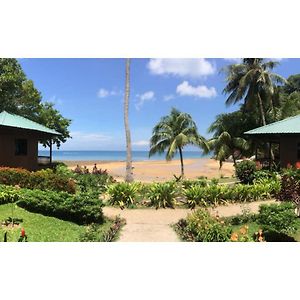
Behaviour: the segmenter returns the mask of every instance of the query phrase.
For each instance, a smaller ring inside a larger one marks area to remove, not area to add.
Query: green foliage
[[[41,94],[35,87],[33,82],[27,79],[25,74],[17,60],[12,58],[0,58],[0,112],[6,110],[7,112],[17,114],[44,125],[62,134],[62,135],[54,138],[54,143],[59,147],[61,143],[65,142],[70,136],[68,128],[71,122],[71,120],[65,118],[54,108],[54,104],[47,102],[43,103]],[[43,144],[48,144],[45,140]]]
[[[254,178],[254,174],[256,170],[256,165],[254,161],[246,160],[243,161],[235,165],[235,171],[236,175],[242,183],[246,184],[250,183],[251,184],[253,182]]]
[[[64,191],[70,193],[75,193],[76,187],[74,181],[65,176],[60,175],[62,174],[56,173],[50,169],[46,169],[34,172],[31,172],[27,170],[18,168],[12,168],[2,167],[0,170],[0,184],[13,185],[11,186],[17,185],[24,188],[33,189],[47,190],[58,191]]]
[[[121,229],[125,224],[125,220],[120,218],[121,217],[117,216],[113,220],[107,219],[106,219],[105,223],[101,224],[101,225],[93,223],[88,226],[87,227],[85,232],[81,235],[80,240],[82,242],[112,242],[116,240]]]
[[[175,186],[173,182],[168,182],[164,183],[154,183],[151,187],[148,195],[151,202],[151,206],[153,206],[157,209],[162,207],[163,208],[174,208],[175,202],[176,204],[175,197]]]
[[[187,206],[193,209],[198,205],[203,206],[207,206],[212,205],[216,206],[221,204],[240,202],[249,202],[266,199],[277,193],[280,188],[280,180],[264,180],[263,182],[254,184],[252,185],[236,184],[232,186],[226,185],[210,185],[205,187],[197,185],[192,185],[191,187],[184,189],[183,194],[187,200]]]
[[[257,217],[258,223],[262,225],[264,230],[272,232],[282,233],[286,234],[295,232],[297,228],[296,221],[297,221],[297,217],[295,213],[295,205],[291,203],[282,203],[280,204],[261,205],[259,209],[259,213]]]
[[[96,195],[88,193],[81,193],[74,195],[64,192],[58,192],[23,189],[16,189],[14,190],[20,199],[15,203],[19,206],[31,212],[39,213],[47,216],[51,216],[79,224],[101,223],[103,222],[102,203],[100,199],[98,199]],[[10,190],[12,188],[0,185],[0,192],[5,192]]]
[[[157,153],[161,154],[166,151],[166,160],[172,160],[176,153],[179,152],[181,159],[181,167],[182,169],[181,176],[183,176],[183,167],[182,152],[183,148],[187,145],[195,145],[200,147],[208,151],[208,146],[204,138],[199,135],[197,127],[191,116],[187,113],[183,113],[174,108],[172,108],[170,115],[165,116],[161,118],[160,122],[153,128],[152,136],[150,140],[150,146],[149,157]]]
[[[15,192],[14,189],[5,189],[1,191],[1,187],[0,190],[0,205],[10,203],[14,203],[18,201],[19,200],[19,196],[18,193]]]
[[[86,226],[81,226],[72,222],[64,221],[57,218],[46,216],[41,215],[43,214],[32,213],[25,210],[17,206],[15,209],[15,221],[20,218],[22,221],[19,226],[15,226],[15,228],[6,229],[5,226],[0,226],[0,241],[2,241],[6,232],[7,240],[9,242],[17,242],[19,238],[20,234],[21,228],[24,228],[27,236],[28,236],[28,242],[76,242],[80,241],[80,237],[85,231]],[[5,204],[0,206],[0,221],[8,219],[11,215],[11,204]]]
[[[78,187],[81,192],[92,192],[100,194],[106,191],[109,184],[113,183],[114,181],[113,177],[107,174],[73,174],[74,178]]]
[[[61,145],[61,143],[65,143],[67,139],[71,137],[70,134],[69,127],[71,123],[71,120],[63,117],[58,110],[54,108],[54,104],[52,103],[46,102],[40,104],[39,115],[38,121],[42,124],[49,128],[54,130],[60,133],[61,135],[53,137],[52,139],[52,143],[57,146],[58,149]],[[42,141],[42,142],[45,147],[50,146],[50,142],[46,140]]]
[[[198,205],[202,206],[206,206],[207,205],[206,198],[207,193],[207,189],[199,185],[191,185],[191,186],[185,189],[183,194],[185,197],[187,201],[187,204],[189,208],[193,209]]]
[[[139,185],[134,183],[120,182],[121,183],[116,183],[109,186],[107,190],[109,197],[109,203],[112,205],[116,205],[123,209],[126,207],[129,207],[136,204],[136,199],[139,188]]]
[[[281,188],[278,192],[276,196],[277,199],[281,201],[292,201],[298,205],[300,204],[300,169],[288,168],[290,169],[287,169],[283,170],[281,178]]]
[[[198,210],[189,215],[185,220],[180,220],[175,226],[175,228],[182,238],[182,239],[187,241],[204,242],[224,242],[229,241],[231,233],[231,228],[222,221],[210,215],[208,211],[204,209],[198,209]]]

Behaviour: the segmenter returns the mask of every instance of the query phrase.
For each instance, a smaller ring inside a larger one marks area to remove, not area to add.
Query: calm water
[[[107,161],[122,161],[126,160],[126,151],[69,151],[57,150],[53,152],[53,160],[78,161],[94,161],[98,160]],[[148,151],[132,151],[133,161],[161,160],[165,160],[165,155],[158,155],[152,156],[149,160],[148,155]],[[185,151],[183,154],[184,158],[196,158],[211,157],[208,155],[202,156],[201,152],[189,151]],[[38,155],[45,155],[45,156],[49,155],[49,151],[40,150]],[[175,155],[175,159],[179,159],[179,154]]]

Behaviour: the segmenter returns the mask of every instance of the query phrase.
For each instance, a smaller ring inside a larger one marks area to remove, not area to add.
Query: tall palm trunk
[[[262,120],[263,126],[265,126],[266,125],[265,114],[264,112],[262,100],[260,94],[258,93],[259,106]],[[267,149],[270,154],[271,161],[274,161],[274,154],[272,149],[270,145],[271,144],[267,144]]]
[[[262,100],[260,95],[258,92],[259,107],[261,115],[263,126],[264,126],[266,125],[265,114],[264,112]]]
[[[184,169],[183,156],[182,149],[183,148],[179,147],[179,151],[181,164],[181,178],[185,177],[184,176]]]
[[[132,170],[132,163],[131,142],[131,138],[129,124],[129,119],[128,115],[129,109],[129,105],[130,85],[130,58],[126,58],[126,70],[125,77],[126,75],[125,86],[124,109],[124,120],[126,139],[126,154],[127,152],[126,159],[126,172],[125,181],[127,182],[131,182],[133,181]]]

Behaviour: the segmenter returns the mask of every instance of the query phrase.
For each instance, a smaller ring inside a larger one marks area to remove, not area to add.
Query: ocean
[[[53,160],[60,161],[99,161],[126,161],[126,151],[75,151],[53,150]],[[165,154],[159,155],[155,155],[150,158],[148,156],[149,151],[132,151],[132,160],[135,161],[163,160],[165,160]],[[204,158],[211,157],[211,155],[202,155],[201,151],[184,151],[183,154],[184,159],[193,158]],[[39,155],[44,156],[48,156],[50,151],[46,150],[39,150]],[[175,159],[179,159],[179,153],[173,158]]]

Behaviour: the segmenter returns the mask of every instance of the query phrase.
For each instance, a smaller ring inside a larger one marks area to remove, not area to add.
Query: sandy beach
[[[180,176],[180,161],[178,160],[167,162],[163,160],[158,160],[156,161],[139,161],[133,162],[133,173],[135,181],[148,182],[160,182],[174,179],[173,174]],[[202,158],[200,159],[187,159],[184,161],[185,173],[186,178],[191,179],[195,179],[200,176],[205,176],[209,178],[224,176],[225,177],[231,177],[234,173],[233,163],[227,162],[224,163],[221,170],[219,170],[219,162],[213,159]],[[74,169],[78,163],[81,166],[86,166],[91,171],[95,162],[98,168],[107,169],[109,173],[119,181],[123,181],[125,174],[125,162],[113,161],[114,162],[104,161],[64,161],[65,164],[72,169]]]

